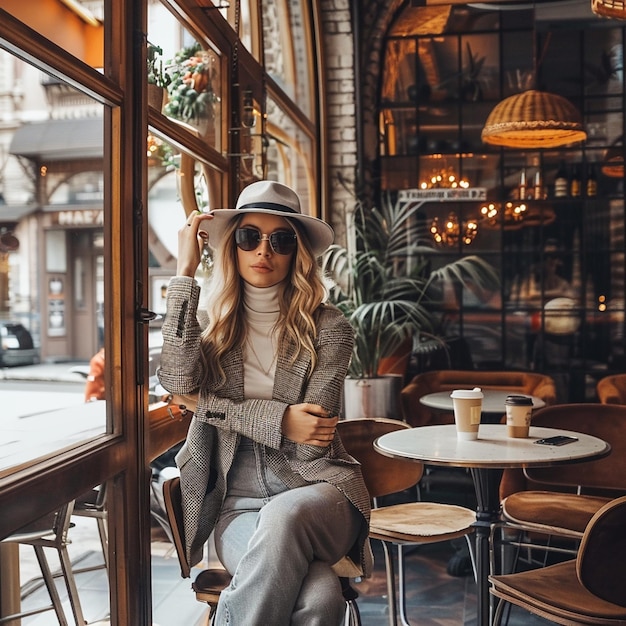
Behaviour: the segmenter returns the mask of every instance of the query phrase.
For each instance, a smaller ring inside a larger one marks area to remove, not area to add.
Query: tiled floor
[[[476,622],[476,586],[472,576],[452,577],[445,571],[449,558],[465,543],[462,539],[460,544],[432,544],[414,549],[407,555],[407,612],[412,626],[473,626]],[[168,542],[158,539],[152,543],[153,614],[155,626],[204,626],[206,618],[206,607],[196,601],[188,580],[181,579],[177,559],[172,547]],[[358,604],[362,619],[362,626],[388,626],[384,563],[380,546],[374,541],[375,571],[371,578],[354,584],[359,594]],[[89,624],[107,624],[108,604],[108,587],[104,569],[76,575],[83,611]],[[98,563],[102,558],[94,519],[76,518],[76,527],[71,529],[70,555],[77,567]],[[23,600],[24,608],[49,603],[45,587],[28,583],[39,571],[30,548],[21,547],[22,580],[28,593]],[[467,494],[472,492],[465,478],[457,474],[452,480],[445,497],[470,506]],[[519,610],[512,610],[508,626],[544,626],[549,623]],[[40,615],[23,619],[22,626],[54,626],[58,623],[53,612],[47,612]],[[65,604],[70,626],[72,622],[67,596],[59,579],[60,594]],[[442,488],[422,494],[425,500],[434,495],[442,496]],[[55,562],[51,559],[52,567],[56,568]]]

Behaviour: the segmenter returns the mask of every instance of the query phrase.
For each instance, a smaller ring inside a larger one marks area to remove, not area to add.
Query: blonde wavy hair
[[[243,215],[232,221],[224,234],[224,240],[217,253],[206,300],[209,322],[201,337],[201,354],[203,369],[202,385],[212,384],[219,388],[225,384],[226,379],[222,364],[222,358],[233,349],[244,344],[247,334],[247,328],[244,312],[242,279],[238,273],[237,251],[234,234],[242,219]],[[287,221],[297,235],[297,247],[293,255],[289,274],[279,287],[279,318],[277,324],[279,350],[285,351],[288,345],[294,345],[296,349],[292,357],[292,363],[304,352],[308,352],[311,359],[309,376],[318,362],[314,342],[316,334],[316,311],[325,299],[327,295],[316,258],[313,254],[305,231],[297,222],[286,217]]]

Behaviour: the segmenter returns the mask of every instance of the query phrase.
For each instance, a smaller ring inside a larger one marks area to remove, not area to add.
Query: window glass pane
[[[218,207],[220,201],[218,192],[212,198],[209,190],[219,188],[216,180],[217,174],[156,135],[150,132],[148,143],[149,147],[148,174],[149,260],[149,308],[160,316],[165,315],[167,286],[171,277],[176,274],[177,244],[177,234],[187,215],[193,210],[207,210]],[[149,334],[151,401],[160,399],[155,376],[159,362],[162,339],[161,332],[162,316],[150,323]],[[211,260],[207,249],[201,265],[198,270],[197,278],[201,286],[207,278]]]
[[[267,178],[283,181],[298,192],[303,203],[303,212],[309,212],[315,214],[317,204],[311,195],[314,191],[313,170],[312,159],[314,158],[313,143],[310,138],[296,123],[293,119],[272,100],[268,98],[267,111],[267,136],[266,140],[267,168]]]
[[[310,119],[313,115],[312,64],[313,53],[311,49],[311,28],[306,11],[307,3],[283,0],[262,3],[264,36],[263,40],[265,68],[267,72]]]
[[[148,50],[148,84],[149,98],[154,90],[157,94],[151,104],[165,115],[179,123],[186,125],[196,132],[211,146],[218,150],[222,150],[221,123],[222,88],[221,71],[222,59],[215,49],[204,46],[160,3],[151,3],[149,7]]]
[[[8,10],[11,15],[27,25],[69,53],[93,67],[100,69],[104,67],[104,0],[96,0],[69,2],[51,2],[47,0],[29,0],[29,2],[12,2]]]
[[[0,473],[8,468],[53,453],[105,432],[106,418],[103,383],[94,395],[100,401],[85,404],[89,361],[104,344],[104,221],[105,199],[103,168],[104,107],[76,88],[25,63],[5,51],[0,51],[0,76],[8,77],[9,89],[30,85],[23,99],[3,99],[3,113],[11,132],[1,135],[5,150],[0,208],[0,316],[0,367],[5,368],[0,387],[4,402],[3,427],[0,433]]]
[[[213,4],[217,7],[222,15],[229,23],[235,32],[237,31],[237,20],[239,23],[239,39],[241,44],[258,60],[258,55],[253,48],[252,39],[252,25],[251,10],[255,7],[251,5],[249,0],[239,0],[237,3],[229,0],[213,0]]]

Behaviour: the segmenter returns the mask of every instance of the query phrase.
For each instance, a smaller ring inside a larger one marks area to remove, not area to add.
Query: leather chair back
[[[557,405],[539,410],[533,415],[532,425],[567,430],[572,430],[598,437],[608,442],[611,446],[611,454],[601,459],[582,463],[564,464],[543,468],[528,468],[525,475],[532,481],[568,487],[582,487],[588,489],[613,490],[626,492],[626,406],[586,403]]]
[[[371,498],[375,498],[399,492],[414,486],[419,482],[423,473],[423,467],[421,463],[387,457],[377,452],[373,446],[375,440],[382,435],[402,429],[409,429],[409,425],[402,421],[385,418],[360,418],[340,421],[337,426],[338,433],[348,454],[360,462],[365,483]]]
[[[625,590],[626,572],[626,535],[624,531],[626,527],[626,496],[614,500],[598,511],[591,520],[583,537],[577,559],[576,569],[578,578],[584,587],[592,593],[602,599],[622,607],[626,607],[626,594]]]
[[[596,387],[596,392],[600,402],[606,404],[626,404],[626,374],[618,374],[604,377],[597,382]]]
[[[529,468],[523,473],[519,470],[505,470],[500,484],[500,495],[501,499],[515,492],[525,490],[539,490],[576,491],[580,486],[583,493],[601,495],[619,496],[626,492],[626,405],[608,405],[597,403],[576,403],[550,406],[533,412],[532,425],[581,432],[601,438],[611,444],[611,453],[602,459],[581,463],[563,464],[542,468]]]

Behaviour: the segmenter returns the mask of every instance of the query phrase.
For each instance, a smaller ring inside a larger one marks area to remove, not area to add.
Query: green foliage
[[[153,84],[166,89],[172,79],[164,69],[162,57],[163,51],[160,47],[150,43],[148,43],[147,57],[148,77],[147,75],[148,84]]]
[[[433,256],[438,252],[419,244],[420,226],[416,214],[422,205],[395,202],[388,196],[384,196],[379,207],[365,208],[362,202],[357,201],[353,217],[354,250],[333,244],[325,254],[322,261],[324,271],[329,283],[329,300],[341,310],[350,322],[355,332],[355,346],[349,374],[355,377],[373,377],[377,375],[380,359],[391,355],[413,337],[437,339],[436,329],[438,324],[433,313],[433,295],[445,280],[462,285],[473,284],[482,289],[496,289],[500,281],[492,267],[476,256],[462,257],[443,267],[431,271]]]
[[[177,52],[173,60],[168,63],[167,70],[171,78],[168,88],[169,99],[164,108],[164,113],[169,116],[187,122],[196,122],[201,118],[213,118],[213,105],[219,100],[213,89],[214,71],[209,54],[198,43]]]

